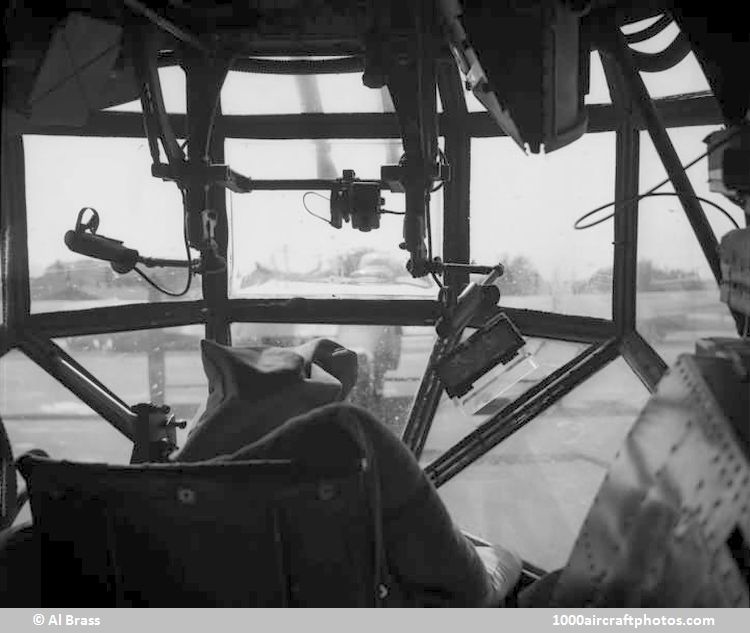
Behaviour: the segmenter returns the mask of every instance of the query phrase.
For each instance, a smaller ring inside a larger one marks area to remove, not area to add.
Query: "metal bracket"
[[[182,420],[177,420],[173,414],[170,415],[171,407],[164,405],[160,406],[149,403],[139,403],[131,408],[137,416],[135,424],[135,438],[131,460],[131,464],[149,462],[167,462],[170,454],[177,448],[176,435],[176,428],[186,428],[187,422]]]

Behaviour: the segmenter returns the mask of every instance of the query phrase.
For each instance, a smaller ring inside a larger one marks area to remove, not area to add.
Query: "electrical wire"
[[[187,268],[188,273],[185,288],[181,291],[177,292],[168,290],[164,288],[151,279],[146,273],[136,266],[132,269],[147,282],[147,283],[158,291],[166,295],[173,297],[181,297],[187,294],[192,286],[193,276],[194,273],[191,259],[189,243],[187,232],[187,222],[185,218],[183,222],[183,232],[184,244],[186,252],[186,259],[189,264]],[[185,189],[180,189],[183,200],[183,210],[186,203],[186,198]]]
[[[592,214],[617,204],[617,202],[611,202],[604,206],[598,208],[588,214],[582,215],[573,227],[577,230],[582,230],[594,227],[614,217],[614,212],[597,220],[584,225],[579,225],[580,221],[584,220]],[[681,195],[676,192],[649,192],[632,198],[619,201],[622,204],[632,203],[650,197],[668,196],[672,197]],[[735,219],[722,207],[716,203],[700,196],[695,195],[694,198],[703,203],[710,205],[722,213],[732,224],[736,229],[740,228]]]
[[[302,201],[303,206],[307,213],[331,226],[333,226],[332,222],[324,217],[315,213],[309,209],[306,203],[306,199],[308,195],[315,195],[329,202],[331,200],[323,195],[313,191],[309,191],[303,194]]]
[[[597,220],[584,224],[580,224],[592,216],[602,211],[618,204],[625,204],[637,201],[650,196],[660,188],[671,181],[669,175],[664,180],[653,186],[646,192],[630,199],[613,201],[595,208],[579,217],[573,224],[574,230],[584,230],[598,225],[614,217],[614,213],[609,214]],[[682,167],[683,171],[688,169],[727,143],[742,131],[738,129],[730,134],[714,147],[710,148]],[[728,217],[733,224],[737,226],[736,222],[723,208],[716,204],[698,196],[694,196],[699,200],[707,203],[717,208]]]

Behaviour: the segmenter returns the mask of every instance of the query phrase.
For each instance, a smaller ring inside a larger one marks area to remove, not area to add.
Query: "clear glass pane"
[[[280,75],[233,72],[228,73],[221,95],[223,113],[231,115],[256,114],[335,113],[360,112],[394,112],[394,107],[387,89],[369,89],[362,84],[360,73],[309,75]]]
[[[431,278],[413,279],[404,268],[409,255],[397,247],[403,240],[402,217],[395,215],[381,215],[380,228],[369,232],[354,231],[348,223],[338,230],[329,225],[330,213],[329,192],[319,191],[310,196],[305,191],[257,191],[247,195],[228,194],[231,239],[230,290],[233,297],[262,296],[347,297],[411,297],[434,298],[437,291]],[[397,163],[401,152],[401,142],[396,140],[329,140],[250,141],[228,140],[226,144],[228,162],[243,174],[260,179],[329,179],[341,177],[343,169],[354,169],[358,178],[379,180],[381,165]],[[431,195],[432,235],[435,255],[440,254],[442,241],[442,190]],[[403,213],[404,207],[403,195],[383,192],[384,209]]]
[[[611,317],[611,282],[593,284],[589,281],[600,270],[612,265],[613,223],[607,222],[583,231],[574,230],[573,225],[587,211],[612,200],[614,194],[615,142],[614,133],[586,135],[575,143],[549,154],[524,156],[513,142],[505,138],[472,139],[471,205],[471,257],[478,264],[493,264],[501,260],[507,269],[500,285],[503,295],[500,305],[606,318]]]
[[[164,102],[165,110],[170,113],[179,114],[186,114],[186,87],[185,74],[181,67],[175,66],[162,68],[158,70]],[[107,111],[138,112],[142,111],[140,100],[136,100],[108,108]]]
[[[425,466],[486,421],[493,415],[509,404],[550,374],[582,352],[589,345],[541,338],[527,338],[526,349],[532,353],[538,368],[526,376],[510,389],[484,407],[474,415],[469,414],[456,404],[444,393],[422,453],[421,461]]]
[[[164,295],[149,293],[149,287],[133,272],[121,276],[114,273],[107,262],[85,257],[69,250],[64,242],[65,232],[74,228],[79,209],[92,206],[100,215],[99,234],[124,241],[125,246],[137,249],[143,256],[185,259],[182,200],[176,185],[153,178],[150,173],[151,159],[145,139],[26,136],[24,140],[26,161],[26,185],[32,312],[78,309],[162,299]],[[149,269],[148,274],[171,290],[182,290],[186,274],[183,269]],[[200,297],[199,279],[188,298]]]
[[[359,380],[348,399],[365,408],[388,425],[399,436],[407,420],[412,401],[421,380],[435,337],[434,328],[417,326],[361,326],[357,325],[232,323],[233,346],[268,345],[286,347],[298,345],[314,338],[329,338],[359,353]]]
[[[179,419],[190,420],[205,401],[207,394],[207,381],[203,370],[200,352],[200,341],[204,338],[205,328],[201,325],[70,337],[56,340],[69,354],[121,398],[130,405],[143,402],[168,405]],[[187,431],[178,429],[178,444],[183,445]]]
[[[132,443],[79,399],[25,356],[14,351],[0,358],[0,411],[16,456],[34,448],[43,449],[54,459],[116,463],[128,463],[132,450]]]
[[[677,197],[652,197],[640,201],[637,293],[637,326],[639,331],[671,366],[679,353],[692,353],[697,339],[712,336],[737,336],[735,324],[726,305],[719,301],[719,291],[706,260]],[[683,164],[690,162],[707,149],[702,140],[719,126],[671,128],[670,136]],[[718,204],[740,222],[743,214],[734,204],[721,195],[708,191],[707,163],[703,160],[687,171],[696,193]],[[665,177],[665,171],[648,136],[644,131],[641,144],[641,190],[647,190]],[[704,204],[705,214],[718,239],[735,227],[717,210]],[[659,192],[673,192],[671,185],[665,185]]]
[[[617,450],[649,394],[622,359],[618,359],[593,376],[533,421],[496,447],[438,490],[454,518],[463,529],[515,550],[526,560],[547,570],[557,569],[564,565],[590,505]]]

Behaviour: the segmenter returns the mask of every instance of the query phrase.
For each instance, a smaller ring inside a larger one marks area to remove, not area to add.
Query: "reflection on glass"
[[[471,181],[471,257],[478,264],[504,263],[505,272],[499,284],[503,295],[500,305],[607,318],[611,317],[611,282],[601,278],[601,270],[612,266],[612,222],[604,223],[582,232],[573,228],[575,221],[587,211],[611,200],[614,194],[614,134],[587,134],[577,142],[547,155],[524,156],[513,142],[506,138],[473,139]]]
[[[442,398],[422,454],[422,462],[426,465],[486,421],[493,415],[515,400],[533,386],[583,351],[588,345],[547,339],[527,338],[526,349],[532,356],[537,367],[533,372],[527,375],[499,398],[491,402],[476,414],[469,415],[444,394]]]
[[[358,381],[348,400],[365,408],[389,426],[399,436],[406,422],[412,401],[424,371],[435,337],[434,330],[428,327],[357,325],[234,323],[232,327],[233,346],[269,345],[285,347],[298,345],[315,338],[329,338],[356,352],[359,360],[359,374]]]
[[[229,72],[221,93],[222,113],[230,115],[266,114],[329,113],[366,112],[380,113],[395,111],[387,89],[369,89],[362,84],[361,73],[310,75],[278,75]]]
[[[530,423],[493,449],[438,490],[454,518],[462,528],[491,541],[513,549],[529,562],[551,571],[564,565],[593,498],[613,457],[649,394],[622,359],[618,359],[600,371]]]
[[[74,228],[79,209],[92,206],[100,215],[99,234],[124,241],[126,246],[137,249],[144,256],[185,259],[182,201],[176,185],[153,178],[150,173],[151,160],[146,141],[142,139],[25,136],[27,213],[32,312],[78,309],[165,299],[164,295],[150,293],[148,285],[133,272],[123,275],[115,274],[108,263],[71,252],[63,242],[65,232]],[[184,289],[186,273],[184,269],[150,269],[146,272],[165,288],[175,291]],[[200,297],[199,278],[187,299]]]
[[[671,366],[680,353],[692,353],[697,339],[715,336],[737,336],[736,326],[727,306],[719,301],[719,290],[706,260],[677,197],[644,198],[640,203],[637,290],[637,329]],[[715,126],[670,129],[670,137],[683,164],[690,162],[707,149],[702,139],[719,127]],[[736,206],[724,197],[708,190],[706,161],[701,161],[687,172],[697,195],[717,203],[739,222],[742,214]],[[646,190],[664,178],[664,169],[647,134],[643,133],[641,141],[641,189]],[[730,221],[714,208],[703,204],[705,214],[718,240],[727,232],[734,228]],[[670,185],[658,191],[675,191]]]
[[[10,439],[14,454],[18,456],[34,448],[42,449],[55,459],[117,463],[121,464],[129,462],[132,449],[132,443],[74,395],[25,356],[18,352],[11,352],[0,359],[0,401],[2,405],[1,413]],[[114,371],[120,371],[113,362]]]
[[[437,292],[431,278],[413,279],[404,268],[409,254],[397,247],[403,240],[403,221],[400,215],[380,215],[380,228],[367,232],[356,231],[346,222],[340,230],[329,225],[330,215],[329,191],[319,191],[307,196],[305,191],[256,191],[249,195],[229,195],[231,256],[230,261],[230,292],[233,297],[396,297],[435,298]],[[402,143],[394,140],[329,140],[251,141],[228,140],[226,144],[228,161],[239,171],[254,178],[269,179],[329,179],[341,177],[343,169],[354,169],[358,178],[379,179],[381,165],[398,163]],[[432,240],[438,256],[442,240],[442,190],[431,195]],[[403,195],[383,192],[384,209],[396,212],[404,211]]]

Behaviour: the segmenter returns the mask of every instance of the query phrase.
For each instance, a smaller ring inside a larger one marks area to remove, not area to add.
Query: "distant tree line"
[[[144,299],[153,292],[150,286],[134,271],[121,276],[114,272],[109,263],[94,259],[63,261],[58,260],[48,266],[41,275],[30,280],[31,296],[37,300],[91,300],[111,298],[118,299]],[[145,273],[156,283],[170,291],[179,291],[184,288],[187,273],[185,269],[167,268],[169,269],[145,269]],[[187,298],[195,298],[199,296],[201,286],[199,277],[195,277]],[[168,296],[158,292],[159,300],[168,300]]]
[[[691,291],[705,289],[710,282],[700,278],[696,272],[673,268],[659,267],[650,260],[643,260],[638,262],[637,269],[637,291],[643,292]],[[574,283],[572,289],[574,293],[610,293],[612,289],[613,273],[613,268],[609,266],[598,269],[586,280]]]

